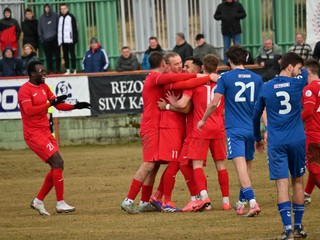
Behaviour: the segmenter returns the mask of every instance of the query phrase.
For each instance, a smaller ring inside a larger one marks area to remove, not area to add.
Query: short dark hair
[[[319,73],[320,69],[318,61],[314,59],[307,59],[305,63],[305,66],[308,70],[312,71],[310,72],[312,73],[319,76]]]
[[[65,3],[61,3],[60,6],[60,7],[64,6],[68,7],[69,6]]]
[[[198,41],[201,39],[204,39],[204,34],[199,33],[199,34],[196,35],[195,40]]]
[[[297,54],[293,52],[289,52],[285,54],[284,54],[281,59],[280,68],[282,70],[286,69],[290,64],[293,66],[297,66],[295,65],[300,64],[304,65],[304,60]]]
[[[160,52],[152,52],[149,57],[149,61],[151,69],[154,69],[160,67],[162,62],[164,59],[164,55]]]
[[[158,41],[157,37],[153,36],[149,37],[149,42],[150,40],[154,40]]]
[[[124,46],[120,49],[122,50],[126,49],[130,49],[130,47],[128,46]]]
[[[228,60],[229,59],[233,64],[238,65],[244,65],[246,63],[246,59],[248,54],[248,51],[244,48],[240,46],[236,45],[236,46],[229,47],[231,48],[226,52],[226,56]]]
[[[32,61],[28,64],[27,68],[27,72],[29,77],[31,77],[31,73],[33,72],[36,72],[35,67],[37,65],[41,65],[43,64],[39,61]]]
[[[191,60],[193,64],[200,67],[204,64],[203,63],[199,57],[192,56],[190,57],[185,58],[185,62],[190,60],[190,62]]]
[[[216,72],[219,62],[219,58],[217,57],[213,54],[208,54],[204,56],[203,62],[204,68],[208,73],[212,73]]]
[[[31,12],[32,14],[32,10],[29,8],[27,8],[27,10],[26,8],[24,13],[26,14],[27,12]]]

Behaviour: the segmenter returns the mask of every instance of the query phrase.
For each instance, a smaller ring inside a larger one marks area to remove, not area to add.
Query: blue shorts
[[[272,146],[268,145],[268,162],[270,174],[270,179],[275,180],[285,178],[289,178],[289,174],[288,171],[290,171],[291,177],[294,178],[301,177],[305,173],[306,165],[306,144],[305,139],[294,143],[282,145]]]
[[[232,159],[238,157],[245,157],[246,161],[253,160],[254,156],[255,149],[254,148],[254,136],[253,131],[251,131],[244,129],[237,128],[233,128],[231,129],[227,129],[226,133],[227,135],[227,147],[228,159]]]

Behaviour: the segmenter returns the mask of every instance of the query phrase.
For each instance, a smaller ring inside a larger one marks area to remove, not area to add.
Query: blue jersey
[[[240,128],[249,130],[253,132],[253,125],[252,120],[255,102],[256,102],[260,89],[263,84],[262,78],[258,75],[249,70],[245,69],[235,69],[225,73],[221,75],[217,83],[217,87],[215,92],[225,95],[225,121],[226,129],[233,128]]]
[[[255,108],[254,118],[255,126],[255,133],[256,141],[259,141],[260,125],[258,127],[258,122],[260,123],[260,116],[266,106],[268,125],[268,142],[269,146],[289,144],[303,140],[305,140],[305,134],[301,116],[302,104],[302,91],[307,82],[308,75],[306,70],[302,68],[302,74],[292,78],[291,77],[279,76],[271,80],[263,85]]]

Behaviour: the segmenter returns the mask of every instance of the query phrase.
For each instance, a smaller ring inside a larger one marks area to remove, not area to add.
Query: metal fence
[[[70,11],[77,19],[79,31],[79,42],[76,46],[76,52],[79,68],[83,57],[89,46],[89,39],[94,36],[98,38],[110,57],[111,68],[114,68],[121,47],[129,45],[141,60],[143,52],[148,48],[148,37],[157,36],[162,47],[166,50],[172,50],[175,44],[175,32],[185,32],[186,40],[195,48],[194,38],[197,33],[204,33],[207,42],[215,46],[221,58],[223,54],[223,45],[220,27],[220,22],[213,19],[213,15],[221,0],[94,0],[1,0],[0,5],[0,12],[8,5],[12,10],[13,15],[19,22],[23,19],[23,10],[28,7],[32,9],[38,19],[43,13],[43,5],[49,1],[54,11],[59,12],[59,4],[67,3]],[[299,32],[306,33],[306,0],[240,0],[248,15],[242,22],[243,36],[242,43],[255,57],[264,37],[269,36],[286,51],[293,44],[295,33]],[[44,61],[44,55],[40,48],[40,58]]]

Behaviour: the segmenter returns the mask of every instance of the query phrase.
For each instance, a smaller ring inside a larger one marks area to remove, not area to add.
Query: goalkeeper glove
[[[78,102],[74,105],[74,109],[82,109],[86,108],[91,109],[91,104],[87,102]]]
[[[54,106],[61,103],[64,103],[67,98],[67,95],[63,95],[56,97],[54,100],[50,101],[51,106]]]

